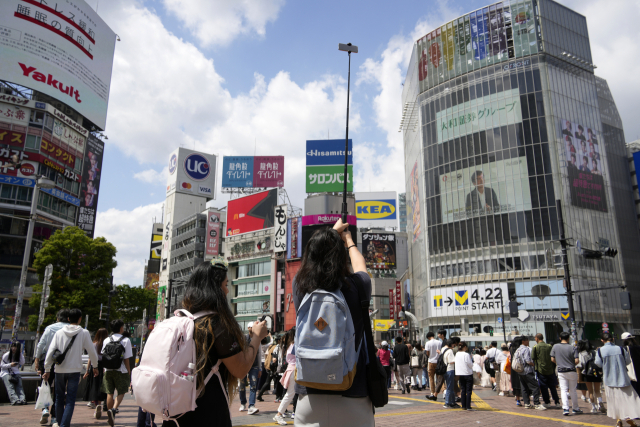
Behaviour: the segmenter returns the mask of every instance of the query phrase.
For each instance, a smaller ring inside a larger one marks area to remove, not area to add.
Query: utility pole
[[[41,295],[41,302],[40,306],[38,324],[36,329],[37,331],[34,348],[34,358],[39,357],[36,353],[41,333],[40,330],[42,324],[44,320],[45,312],[46,308],[48,304],[49,291],[52,279],[53,265],[49,264],[45,269],[42,292]]]
[[[564,277],[570,317],[570,324],[571,334],[576,344],[577,340],[577,335],[575,323],[575,314],[573,300],[573,292],[571,286],[567,250],[568,245],[565,233],[561,202],[560,200],[556,200],[556,207],[558,215],[558,219],[560,235],[560,242],[562,250],[562,255],[563,261],[562,261],[564,272]]]
[[[502,322],[503,336],[505,344],[507,343],[506,334],[505,320],[504,311],[504,301],[502,295],[501,296],[501,308]]]

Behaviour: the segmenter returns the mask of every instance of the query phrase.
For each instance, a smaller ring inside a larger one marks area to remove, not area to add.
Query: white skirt
[[[350,398],[337,395],[331,395],[313,394],[304,396],[299,394],[299,396],[296,408],[294,426],[315,427],[341,427],[345,426],[354,427],[371,427],[375,426],[372,402],[368,397],[364,398]]]
[[[640,418],[640,398],[631,385],[626,387],[605,387],[605,393],[607,402],[607,414],[610,418],[623,420],[628,419],[635,419]]]

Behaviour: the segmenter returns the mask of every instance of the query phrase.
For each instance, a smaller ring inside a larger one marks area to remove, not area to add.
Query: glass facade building
[[[640,246],[637,226],[627,235],[626,226],[635,216],[629,170],[620,120],[605,80],[595,77],[585,17],[551,0],[514,0],[492,4],[442,25],[416,42],[403,90],[403,104],[417,124],[407,120],[404,129],[407,211],[412,287],[416,314],[424,331],[444,328],[452,332],[497,334],[533,334],[540,332],[553,341],[569,324],[568,304],[563,284],[564,270],[561,265],[559,215],[555,202],[559,199],[567,236],[589,250],[612,246],[621,252],[616,258],[586,259],[573,248],[568,252],[578,333],[595,340],[604,322],[617,333],[632,329],[631,313],[621,309],[621,286],[638,287],[640,276],[631,262]],[[521,302],[519,318],[510,319],[505,305],[511,297]]]

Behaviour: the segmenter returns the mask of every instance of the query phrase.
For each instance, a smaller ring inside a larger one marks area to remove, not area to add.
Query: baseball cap
[[[386,341],[382,341],[381,344],[383,346],[388,346],[388,342]]]
[[[625,333],[622,333],[621,338],[622,339],[635,338],[634,336],[627,332],[623,332]]]
[[[252,327],[254,323],[255,322],[249,322],[247,326],[247,328],[252,328]]]

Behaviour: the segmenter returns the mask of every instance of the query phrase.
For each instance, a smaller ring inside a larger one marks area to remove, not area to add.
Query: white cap
[[[621,338],[622,339],[635,338],[634,336],[627,332],[623,332],[625,333],[622,333]]]
[[[247,326],[247,328],[252,328],[252,327],[254,323],[255,322],[249,322]]]
[[[382,341],[381,344],[383,346],[388,346],[388,342],[386,341]]]

